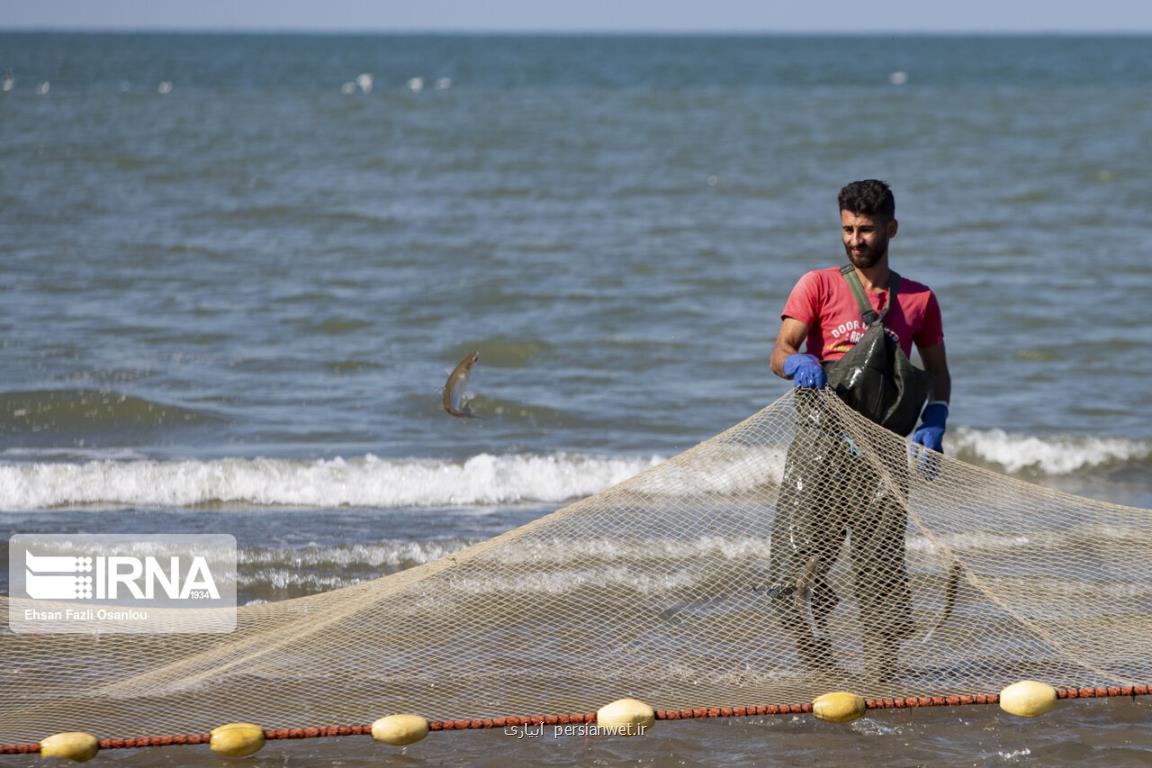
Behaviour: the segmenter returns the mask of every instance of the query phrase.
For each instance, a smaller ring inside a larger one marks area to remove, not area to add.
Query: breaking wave
[[[361,506],[378,508],[494,505],[527,502],[559,502],[591,495],[660,462],[660,458],[620,457],[615,458],[564,454],[499,456],[480,453],[462,462],[422,459],[382,459],[372,455],[354,459],[309,460],[228,458],[213,460],[160,461],[154,460],[0,464],[0,509],[21,510],[86,505],[183,507],[217,503],[281,506]]]
[[[961,428],[946,437],[946,448],[963,460],[996,468],[1009,473],[1048,476],[1058,476],[1089,472],[1098,468],[1147,464],[1152,458],[1152,442],[1122,438],[1090,436],[1066,436],[1040,437],[1008,432],[1001,430],[977,430]]]
[[[258,506],[357,506],[375,508],[487,506],[523,503],[560,503],[594,494],[661,462],[661,457],[548,454],[477,455],[462,461],[411,458],[385,459],[370,454],[359,458],[164,460],[146,459],[127,449],[92,450],[88,455],[73,450],[9,448],[0,455],[15,461],[0,464],[0,510],[27,510],[82,505],[184,507],[233,503]],[[1152,461],[1152,443],[1133,439],[1094,437],[1038,437],[993,430],[958,429],[946,438],[946,450],[964,460],[1028,478],[1085,475],[1129,469],[1144,471]],[[784,453],[750,456],[738,451],[727,461],[674,476],[658,492],[688,493],[702,490],[738,493],[750,482],[746,463],[770,461],[780,472]]]

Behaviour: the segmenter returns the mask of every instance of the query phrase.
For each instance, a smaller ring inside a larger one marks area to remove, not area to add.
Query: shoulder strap
[[[873,309],[866,295],[853,266],[849,264],[841,267],[840,272],[849,286],[856,300],[862,319],[867,327],[884,318],[896,299],[900,283],[900,276],[894,271],[890,271],[889,290],[888,300],[883,311],[879,314]]]

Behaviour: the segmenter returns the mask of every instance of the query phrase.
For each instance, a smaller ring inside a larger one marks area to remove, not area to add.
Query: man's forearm
[[[782,378],[787,378],[784,373],[784,362],[789,356],[798,352],[798,349],[784,342],[778,341],[774,347],[770,359],[770,366],[773,372],[778,376]]]
[[[929,401],[942,401],[946,403],[950,402],[951,392],[951,382],[950,373],[946,367],[942,370],[933,372],[929,371],[932,375],[933,381],[931,392],[929,397]]]
[[[808,330],[807,325],[793,318],[784,317],[770,357],[770,367],[776,375],[782,378],[789,378],[785,374],[785,362],[790,356],[798,353],[800,345],[804,343]]]

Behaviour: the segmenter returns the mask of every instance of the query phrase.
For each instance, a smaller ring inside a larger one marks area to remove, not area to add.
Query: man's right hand
[[[827,382],[825,373],[819,361],[814,355],[798,353],[789,356],[785,359],[783,368],[785,376],[793,380],[797,388],[824,388]]]

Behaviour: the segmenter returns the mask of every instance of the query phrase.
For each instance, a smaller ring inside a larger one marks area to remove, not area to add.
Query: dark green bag
[[[855,346],[839,360],[825,365],[828,384],[850,407],[876,423],[903,436],[908,435],[915,427],[924,403],[931,389],[932,381],[930,374],[912,364],[897,342],[885,332],[883,318],[895,303],[901,277],[893,271],[890,275],[888,300],[883,313],[878,313],[871,307],[853,267],[848,265],[840,269],[855,297],[867,330]]]

